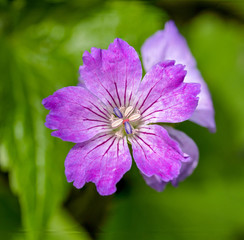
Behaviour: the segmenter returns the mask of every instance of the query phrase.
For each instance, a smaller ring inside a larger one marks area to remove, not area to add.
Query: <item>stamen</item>
[[[122,129],[119,130],[121,131],[116,132],[115,135],[116,136],[119,138],[122,138],[123,136]]]
[[[113,121],[111,125],[113,127],[111,128],[116,128],[120,126],[123,122],[123,119],[119,119],[114,121]]]
[[[111,114],[110,119],[109,119],[111,122],[114,121],[115,117],[114,114]]]
[[[132,134],[132,128],[129,122],[125,122],[124,124],[125,130],[127,134]]]
[[[136,121],[140,119],[141,115],[139,113],[135,113],[133,114],[129,117],[129,121]]]
[[[141,117],[141,115],[139,111],[137,110],[132,106],[128,106],[127,108],[125,107],[119,107],[121,108],[114,107],[112,116],[110,120],[111,120],[111,124],[112,128],[118,128],[118,131],[114,134],[118,137],[123,137],[125,131],[128,135],[135,133],[136,130],[133,127],[130,123],[130,122],[134,122],[140,119]],[[124,131],[122,127],[119,127],[123,124],[124,126]]]
[[[116,107],[113,109],[115,115],[119,118],[123,118],[123,116],[119,109]]]
[[[124,115],[126,118],[128,116],[133,112],[134,108],[135,107],[130,106],[126,108]]]
[[[125,109],[125,107],[120,107],[119,109],[123,116]]]
[[[133,127],[132,134],[134,134],[138,132],[138,129],[134,129]]]

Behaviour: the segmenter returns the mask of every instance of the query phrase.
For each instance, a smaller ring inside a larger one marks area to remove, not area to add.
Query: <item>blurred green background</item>
[[[18,0],[0,0],[0,231],[0,239],[55,240],[88,240],[92,239],[105,240],[141,239],[140,240],[177,239],[230,239],[239,240],[244,239],[244,5],[242,1],[108,1],[48,0],[44,1]],[[211,134],[207,130],[188,121],[177,126],[194,139],[200,149],[200,163],[193,175],[180,184],[177,189],[169,185],[163,193],[157,193],[146,185],[135,166],[124,177],[118,184],[118,190],[113,196],[103,197],[98,195],[93,184],[88,184],[79,191],[66,182],[64,171],[64,160],[72,144],[50,136],[51,131],[44,126],[46,111],[41,103],[42,99],[63,87],[77,84],[78,70],[83,52],[93,47],[106,48],[117,37],[124,39],[140,53],[140,48],[145,40],[156,31],[163,28],[165,22],[172,18],[186,39],[196,59],[200,70],[211,91],[216,112],[217,134]]]

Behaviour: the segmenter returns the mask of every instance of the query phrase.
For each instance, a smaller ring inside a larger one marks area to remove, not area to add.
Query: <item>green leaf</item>
[[[33,31],[33,27],[30,23],[23,32],[15,32],[0,39],[0,53],[1,51],[0,69],[4,81],[1,81],[1,99],[0,114],[0,130],[1,134],[0,141],[0,147],[2,151],[0,163],[4,169],[9,171],[11,187],[14,192],[19,198],[21,208],[23,228],[27,239],[41,239],[49,222],[50,218],[60,206],[66,195],[69,186],[65,179],[64,170],[64,161],[69,149],[74,145],[54,138],[50,136],[51,131],[44,126],[45,118],[48,112],[42,105],[42,99],[61,87],[69,85],[75,85],[77,82],[77,69],[66,53],[63,52],[61,46],[64,36],[64,27],[48,19],[41,22],[35,26],[36,32]]]
[[[7,174],[0,174],[0,226],[0,230],[1,238],[4,239],[10,239],[21,229],[20,208],[19,206],[17,197],[13,196],[13,195],[10,191],[7,180]]]
[[[80,63],[82,53],[92,47],[103,48],[107,49],[109,44],[112,43],[115,38],[119,37],[126,41],[137,50],[140,56],[140,49],[145,39],[163,27],[167,18],[165,13],[150,5],[139,1],[135,2],[125,1],[108,1],[102,10],[87,18],[86,20],[78,22],[75,27],[69,40],[66,45],[66,51],[73,55],[73,57]]]
[[[62,210],[58,210],[54,216],[50,219],[50,223],[47,230],[44,234],[44,236],[43,236],[45,240],[65,240],[69,239],[70,240],[89,240],[90,238],[86,232],[78,225],[66,211]]]

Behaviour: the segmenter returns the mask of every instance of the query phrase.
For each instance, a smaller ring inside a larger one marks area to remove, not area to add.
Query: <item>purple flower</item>
[[[212,132],[216,131],[214,116],[214,110],[213,105],[210,94],[208,88],[201,75],[201,74],[197,68],[195,59],[192,55],[185,39],[179,32],[173,21],[170,21],[165,24],[165,29],[158,31],[153,35],[147,39],[141,49],[144,67],[147,72],[154,64],[170,59],[174,59],[178,63],[186,65],[187,74],[184,82],[193,83],[201,83],[201,91],[199,95],[199,102],[195,112],[191,117],[190,120],[204,127],[206,127]]]
[[[163,185],[170,181],[175,185],[193,170],[197,162],[198,155],[196,146],[192,140],[184,134],[171,128],[152,124],[161,122],[170,123],[182,122],[190,118],[197,107],[200,85],[196,83],[187,83],[183,82],[186,72],[183,65],[177,64],[173,61],[167,61],[157,64],[150,69],[141,82],[142,70],[140,60],[135,50],[124,41],[116,38],[107,50],[92,48],[91,53],[85,52],[83,56],[83,64],[80,68],[80,86],[62,88],[43,100],[43,104],[50,112],[46,119],[46,126],[55,131],[51,134],[65,141],[77,143],[70,151],[65,161],[65,172],[68,182],[73,182],[75,187],[82,188],[86,182],[92,182],[96,184],[97,190],[101,195],[108,195],[116,192],[116,184],[131,167],[132,159],[127,143],[131,144],[134,159],[138,168],[145,178],[156,178]]]

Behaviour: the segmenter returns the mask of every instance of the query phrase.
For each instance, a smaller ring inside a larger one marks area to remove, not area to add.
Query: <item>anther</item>
[[[119,109],[116,107],[113,109],[115,115],[119,118],[123,118],[123,116]]]
[[[134,108],[135,107],[130,106],[126,108],[124,115],[126,118],[128,116],[133,112]]]
[[[111,125],[113,127],[111,128],[116,128],[120,126],[123,122],[123,119],[118,119],[114,121],[113,121]]]
[[[133,114],[129,117],[129,121],[136,121],[140,119],[141,115],[139,113],[135,113]]]
[[[124,124],[125,130],[127,134],[132,134],[133,130],[129,122],[125,122]]]

